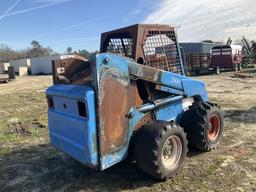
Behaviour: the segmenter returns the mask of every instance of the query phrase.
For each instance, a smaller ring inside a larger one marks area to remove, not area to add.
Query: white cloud
[[[165,23],[180,27],[178,31],[180,41],[198,41],[206,39],[219,40],[217,41],[226,40],[229,36],[234,40],[241,39],[242,35],[250,39],[256,39],[256,7],[255,0],[231,0],[227,1],[219,0],[196,0],[198,1],[190,0],[162,0],[161,5],[147,16],[143,22],[146,23]]]

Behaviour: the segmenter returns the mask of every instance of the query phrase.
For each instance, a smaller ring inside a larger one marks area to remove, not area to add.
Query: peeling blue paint
[[[132,108],[128,113],[128,114],[132,114],[132,117],[129,119],[127,137],[128,138],[126,142],[123,147],[114,153],[108,155],[102,158],[101,159],[101,165],[100,169],[103,170],[110,167],[115,164],[122,161],[123,160],[127,157],[130,139],[132,135],[134,128],[139,122],[146,114],[142,113],[141,113],[134,108]]]
[[[130,59],[108,53],[97,55],[96,59],[95,74],[96,79],[93,79],[95,85],[94,89],[86,86],[66,85],[54,85],[48,89],[46,95],[53,97],[54,109],[49,109],[48,113],[49,125],[49,132],[52,145],[68,154],[82,163],[90,167],[98,168],[103,170],[121,161],[127,157],[130,139],[137,124],[151,111],[145,110],[138,111],[140,106],[131,106],[127,112],[127,116],[122,117],[128,119],[125,132],[126,136],[121,147],[116,148],[113,152],[105,155],[101,155],[100,142],[105,139],[102,132],[104,129],[104,124],[100,115],[96,118],[99,113],[99,106],[101,103],[102,86],[104,86],[104,75],[110,75],[110,78],[114,78],[126,87],[130,87],[130,76],[136,79],[136,75],[139,75],[141,79],[147,75],[143,73],[144,68]],[[154,73],[154,77],[145,79],[158,85],[158,89],[168,93],[168,97],[158,100],[159,107],[155,107],[157,104],[155,100],[145,104],[153,105],[150,109],[154,111],[156,120],[173,121],[178,122],[184,110],[182,104],[183,98],[187,97],[189,98],[198,95],[205,101],[209,99],[203,82],[180,75],[165,71],[148,68],[149,75]],[[86,105],[86,109],[88,113],[88,117],[83,117],[79,116],[77,102],[82,100]],[[163,101],[169,101],[173,102],[166,102],[163,106]]]
[[[47,90],[47,96],[53,96],[54,108],[48,110],[48,115],[49,133],[52,145],[58,149],[68,154],[82,163],[90,167],[98,167],[98,159],[96,123],[95,100],[95,95],[94,91],[90,88],[85,86],[63,85],[54,85]],[[82,101],[86,103],[87,109],[87,118],[79,116],[78,107],[77,101]],[[65,103],[66,108],[62,107]]]

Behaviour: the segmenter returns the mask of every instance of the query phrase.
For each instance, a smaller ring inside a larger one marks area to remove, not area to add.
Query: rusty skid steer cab
[[[105,33],[101,36],[101,53],[87,61],[73,58],[53,61],[53,75],[54,85],[47,89],[49,132],[51,144],[58,149],[68,154],[83,164],[94,169],[104,170],[120,162],[132,153],[139,168],[146,173],[159,180],[165,180],[177,174],[183,166],[186,158],[188,144],[204,151],[209,151],[219,144],[223,131],[223,116],[219,106],[208,101],[208,95],[203,82],[186,77],[184,71],[177,40],[174,28],[167,25],[143,25],[139,24]]]

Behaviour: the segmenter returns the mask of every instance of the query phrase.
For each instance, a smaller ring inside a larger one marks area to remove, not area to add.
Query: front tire
[[[186,134],[182,128],[176,124],[166,122],[158,121],[156,122],[150,123],[141,128],[136,135],[134,149],[135,153],[135,157],[137,165],[141,170],[153,177],[160,180],[165,180],[176,175],[182,168],[186,158],[187,152],[187,143]]]
[[[191,106],[190,109],[185,112],[182,118],[181,122],[181,126],[183,126],[187,134],[188,141],[190,146],[193,146],[201,150],[205,151],[209,151],[216,148],[219,143],[221,139],[223,134],[224,120],[223,114],[219,106],[216,104],[208,102],[200,102]]]

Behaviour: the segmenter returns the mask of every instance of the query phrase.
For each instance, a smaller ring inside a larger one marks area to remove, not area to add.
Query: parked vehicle
[[[212,49],[211,58],[211,67],[219,67],[220,70],[234,70],[236,71],[241,69],[242,67],[242,59],[243,55],[242,50],[243,50],[242,46],[238,45],[225,45],[223,46],[217,46]]]
[[[187,155],[188,143],[204,151],[209,151],[216,148],[221,139],[223,131],[223,115],[219,106],[208,101],[208,95],[204,83],[185,76],[182,62],[180,58],[180,52],[174,28],[167,25],[143,25],[139,24],[102,34],[101,43],[101,53],[87,61],[72,58],[55,61],[53,65],[53,75],[54,85],[48,88],[46,93],[49,107],[48,114],[50,140],[53,146],[71,156],[87,166],[95,169],[104,170],[127,158],[127,156],[133,154],[139,168],[156,179],[165,180],[177,174],[183,166]]]
[[[16,78],[15,73],[15,71],[13,66],[8,66],[8,69],[7,74],[3,73],[2,75],[0,72],[1,77],[0,75],[0,84],[3,83],[8,83],[10,81],[15,79]]]

